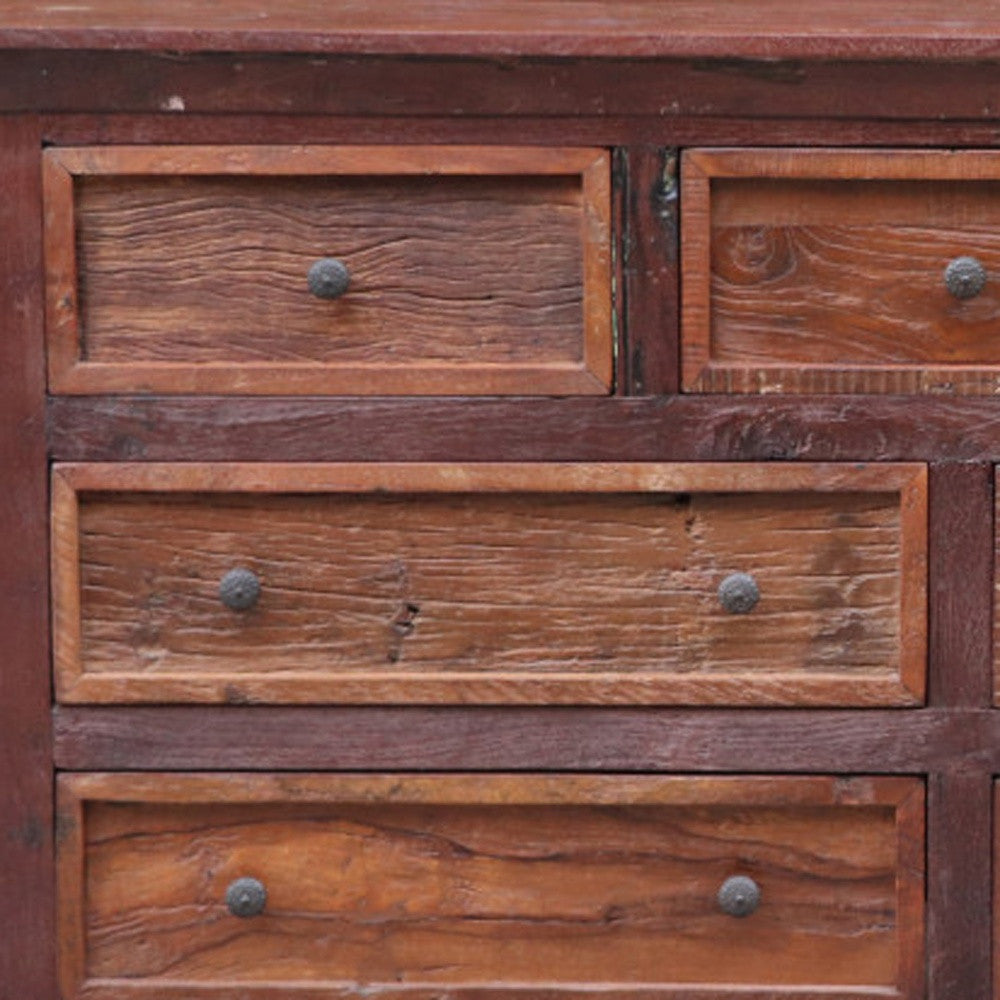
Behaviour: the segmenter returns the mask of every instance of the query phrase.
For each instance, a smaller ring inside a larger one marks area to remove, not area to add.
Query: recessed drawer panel
[[[58,697],[65,702],[397,702],[735,704],[915,704],[923,698],[926,642],[926,470],[920,465],[657,464],[295,465],[142,465],[56,465],[53,484],[55,660]]]
[[[731,392],[1000,393],[1000,154],[993,152],[833,151],[799,150],[693,150],[683,158],[683,385],[689,391]]]
[[[603,393],[610,387],[612,359],[609,160],[606,150],[472,147],[101,147],[47,149],[45,156],[49,380],[53,392],[262,393],[352,394]]]
[[[754,987],[777,987],[784,996],[830,986],[824,997],[922,996],[923,788],[918,778],[719,778],[624,776],[84,775],[60,777],[59,906],[63,996],[105,1000],[139,997],[402,997],[467,996],[470,988],[526,996],[643,995],[711,985],[713,998]]]

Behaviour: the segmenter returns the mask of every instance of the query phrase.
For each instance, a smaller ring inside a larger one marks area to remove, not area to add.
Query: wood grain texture
[[[52,47],[160,49],[223,51],[284,51],[466,55],[480,53],[514,55],[665,55],[767,58],[988,58],[1000,54],[1000,36],[990,0],[970,0],[951,12],[928,0],[888,0],[874,8],[859,2],[841,3],[811,13],[789,0],[769,0],[749,6],[739,0],[687,0],[664,7],[653,0],[505,2],[501,0],[433,0],[411,9],[386,0],[357,5],[341,1],[330,3],[322,16],[308,0],[292,0],[279,7],[256,0],[226,0],[208,8],[189,0],[169,4],[105,1],[85,4],[39,4],[21,0],[6,0],[0,7],[0,43],[7,47]]]
[[[0,203],[0,357],[0,457],[4,470],[5,498],[0,507],[0,540],[6,553],[0,583],[0,869],[0,995],[27,1000],[48,1000],[55,995],[53,907],[54,877],[52,849],[52,757],[48,671],[46,496],[44,421],[43,303],[41,282],[39,128],[34,119],[0,119],[0,174],[4,181]]]
[[[836,987],[821,986],[802,988],[772,987],[763,989],[739,987],[711,988],[712,1000],[815,1000],[866,1000],[898,996],[896,991],[878,987]],[[586,987],[530,988],[530,1000],[590,1000],[597,995],[603,1000],[705,1000],[706,990],[699,986],[672,985],[668,987],[601,988],[598,994]],[[447,987],[388,987],[379,987],[379,997],[385,1000],[505,1000],[526,995],[524,991],[501,986]],[[359,991],[352,985],[316,986],[297,982],[295,996],[320,1000],[356,1000]],[[176,993],[172,994],[169,987],[136,983],[130,985],[131,995],[142,1000],[174,1000]],[[101,985],[99,981],[94,981],[80,991],[78,1000],[118,1000],[117,985]],[[246,987],[223,987],[211,986],[211,1000],[247,1000]],[[251,1000],[286,1000],[289,994],[286,987],[255,986]]]
[[[659,709],[572,707],[366,707],[186,706],[95,707],[59,706],[54,713],[57,765],[64,770],[180,769],[305,770],[315,769],[416,770],[696,771],[730,773],[845,771],[918,774],[981,761],[1000,772],[1000,713],[987,709],[925,709],[915,712],[893,710]]]
[[[995,280],[1000,271],[1000,252],[991,221],[997,214],[1000,160],[990,153],[772,151],[694,151],[686,154],[685,248],[684,385],[691,391],[784,392],[996,392],[1000,386],[1000,364],[993,334],[997,313]],[[956,257],[974,255],[994,278],[976,298],[962,301],[949,294],[943,280],[945,267]]]
[[[82,880],[60,886],[60,908],[86,927],[85,975],[130,996],[131,980],[160,985],[211,984],[295,983],[457,985],[664,987],[672,984],[884,986],[917,996],[913,970],[922,963],[922,884],[923,794],[918,779],[517,776],[267,776],[161,775],[68,775],[60,780],[60,813],[82,842]],[[760,883],[763,899],[758,912],[740,922],[719,912],[714,895],[723,879],[739,871]],[[230,880],[251,873],[269,889],[265,914],[242,921],[227,914],[222,899]]]
[[[51,389],[56,392],[159,391],[390,393],[606,392],[611,381],[610,200],[608,155],[598,150],[450,147],[96,147],[46,151],[47,251]],[[314,260],[330,256],[344,260],[352,285],[340,299],[326,303],[308,293],[305,277]]]
[[[994,532],[993,593],[993,623],[1000,604],[1000,592],[997,581],[1000,581],[1000,574],[997,570],[997,560],[1000,560],[1000,531],[996,531],[996,508],[994,505]],[[993,632],[993,699],[994,705],[1000,704],[1000,629],[994,625]],[[993,484],[994,489],[993,494],[994,499],[996,494],[996,479],[994,478]]]
[[[630,395],[657,395],[677,392],[679,381],[679,222],[678,150],[640,146],[627,149],[627,211],[622,243],[626,325],[622,349],[625,386]]]
[[[7,112],[165,113],[179,120],[189,113],[297,114],[391,116],[466,116],[553,115],[596,119],[642,115],[662,129],[675,118],[696,117],[707,123],[718,117],[770,122],[786,118],[869,122],[875,130],[884,120],[928,122],[994,123],[1000,74],[995,60],[916,61],[884,59],[859,63],[851,60],[761,60],[729,56],[697,58],[513,58],[500,52],[471,58],[326,55],[322,58],[259,51],[250,56],[215,53],[43,50],[5,50],[0,85],[0,110]]]
[[[404,399],[70,398],[48,400],[48,451],[56,460],[78,462],[149,461],[267,462],[272,461],[366,461],[381,462],[526,461],[592,462],[597,461],[895,461],[1000,462],[1000,417],[994,400],[970,397],[812,396],[686,396],[641,399]]]
[[[930,466],[929,491],[930,592],[929,607],[928,702],[933,705],[959,705],[984,708],[989,702],[991,693],[992,654],[991,637],[993,609],[987,598],[993,586],[994,489],[992,468],[985,464],[943,463]]]
[[[843,704],[912,703],[923,696],[926,651],[926,477],[920,466],[530,466],[58,466],[53,486],[54,617],[57,690],[63,701],[388,701]],[[249,567],[262,579],[262,599],[248,612],[232,613],[218,601],[219,580],[236,566]],[[754,574],[762,601],[749,615],[732,615],[719,606],[717,587],[734,571]]]
[[[953,761],[928,777],[927,878],[927,949],[929,997],[964,995],[990,996],[991,928],[995,920],[995,910],[991,912],[991,879],[985,876],[991,865],[991,777],[985,756],[968,755]]]
[[[242,113],[227,114],[224,125],[217,115],[192,112],[181,114],[144,113],[124,115],[40,113],[43,143],[58,146],[78,146],[90,144],[213,144],[223,140],[233,144],[381,144],[550,145],[555,139],[563,146],[658,148],[672,146],[752,146],[781,145],[827,147],[896,147],[981,148],[997,142],[998,128],[990,121],[873,121],[865,119],[756,118],[723,116],[706,119],[691,114],[651,117],[623,111],[617,114],[581,117],[569,114],[538,116],[525,111],[500,117],[471,114],[447,116],[386,114],[373,117],[345,113],[335,116],[308,114],[285,115]]]

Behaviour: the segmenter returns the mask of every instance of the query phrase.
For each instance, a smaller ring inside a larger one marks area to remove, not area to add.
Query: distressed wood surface
[[[684,385],[694,391],[843,392],[913,391],[996,392],[1000,384],[1000,356],[995,344],[1000,248],[994,234],[1000,160],[989,153],[763,151],[688,152],[685,166],[685,246]],[[952,259],[970,254],[981,261],[990,277],[976,298],[958,301],[944,286],[944,269]]]
[[[991,930],[997,919],[991,881],[985,874],[990,870],[993,851],[991,805],[991,765],[992,747],[997,745],[995,735],[989,752],[955,758],[927,777],[928,816],[927,839],[928,860],[927,901],[928,922],[927,931],[928,996],[933,998],[960,995],[990,996],[991,964]]]
[[[928,123],[945,120],[993,123],[995,101],[983,97],[1000,93],[1000,71],[995,60],[916,61],[883,59],[863,63],[864,86],[859,86],[859,63],[851,60],[759,60],[738,58],[510,58],[499,52],[469,59],[331,55],[326,57],[259,52],[247,57],[208,53],[112,51],[12,51],[4,51],[4,71],[0,76],[0,110],[5,112],[168,113],[179,120],[189,113],[297,114],[391,116],[559,115],[600,120],[610,116],[645,116],[655,128],[666,127],[674,118],[695,117],[711,123],[716,116],[761,121],[789,118],[839,121],[864,120],[880,130],[884,121]]]
[[[74,834],[63,872],[79,871],[79,881],[61,887],[62,918],[85,929],[86,953],[63,957],[86,977],[112,983],[127,997],[131,980],[184,984],[278,982],[330,983],[442,985],[607,986],[687,984],[885,986],[916,997],[921,963],[923,860],[922,784],[916,779],[840,778],[487,777],[159,776],[79,775],[60,779],[60,819]],[[739,873],[756,878],[763,894],[759,910],[741,921],[721,913],[714,896],[726,877]],[[224,889],[245,874],[262,880],[269,893],[264,914],[242,920],[225,912]]]
[[[55,995],[55,934],[53,923],[52,748],[50,718],[50,685],[46,676],[49,657],[47,594],[46,488],[43,409],[44,403],[43,314],[41,276],[39,150],[40,134],[36,120],[0,118],[0,170],[4,192],[0,205],[0,353],[0,457],[4,470],[5,496],[0,508],[0,541],[7,553],[0,581],[0,812],[0,995],[26,1000],[48,1000]]]
[[[265,462],[290,461],[452,462],[457,461],[700,461],[1000,462],[1000,414],[994,400],[968,397],[812,396],[687,396],[640,399],[395,399],[139,398],[52,398],[47,403],[49,455],[66,462],[167,461]]]
[[[449,148],[129,147],[49,150],[46,158],[50,388],[79,393],[121,390],[351,393],[606,392],[611,376],[608,156],[599,150]],[[336,302],[321,301],[308,292],[305,278],[313,262],[326,256],[344,260],[352,285]]]
[[[1000,572],[997,567],[1000,563],[1000,532],[995,532],[994,539],[993,584],[993,629],[992,633],[993,643],[993,699],[994,705],[1000,705],[1000,628],[996,627],[995,621],[1000,605]],[[994,500],[996,495],[996,478],[994,478]],[[996,517],[996,506],[993,511]],[[996,471],[995,476],[1000,474]]]
[[[506,1000],[530,996],[531,1000],[592,1000],[595,996],[603,1000],[705,1000],[705,990],[702,986],[673,985],[662,987],[643,987],[609,988],[602,985],[595,991],[584,986],[551,988],[494,986],[454,987],[379,987],[380,1000]],[[817,986],[802,988],[778,987],[769,988],[717,987],[710,990],[713,1000],[813,1000],[871,1000],[897,995],[895,991],[882,988]],[[359,991],[352,984],[312,985],[299,982],[295,987],[295,996],[320,1000],[356,1000]],[[94,981],[79,992],[79,1000],[118,1000],[121,994],[116,983],[104,984]],[[136,1000],[173,1000],[177,991],[172,994],[169,987],[134,983],[128,987]],[[212,1000],[249,1000],[246,986],[225,987],[211,986]],[[255,986],[251,1000],[288,1000],[287,987]]]
[[[990,597],[994,573],[994,478],[991,466],[978,463],[941,463],[929,467],[929,580],[933,581],[929,593],[928,703],[941,706],[986,707],[990,702],[993,653],[990,641],[993,613]]]
[[[130,707],[58,706],[54,713],[56,763],[63,770],[179,769],[304,770],[316,769],[415,770],[697,771],[737,773],[844,771],[917,774],[980,759],[1000,771],[1000,713],[987,709],[926,709],[916,712],[895,710],[659,709],[572,707],[422,707],[134,706]],[[960,837],[952,845],[961,852]]]
[[[228,113],[223,124],[217,115],[192,112],[182,114],[140,113],[113,116],[89,113],[40,113],[43,141],[54,146],[79,146],[88,144],[214,144],[222,139],[233,144],[414,144],[443,143],[457,144],[550,145],[556,133],[562,146],[627,146],[638,153],[668,146],[754,146],[783,145],[825,147],[985,147],[997,141],[997,127],[989,121],[873,121],[865,119],[756,118],[723,116],[706,119],[689,114],[652,118],[622,109],[621,113],[582,117],[569,114],[538,116],[525,111],[500,117],[471,114],[452,116],[384,114],[379,116],[298,114],[293,116],[246,113]]]
[[[55,652],[59,697],[66,701],[411,701],[852,704],[913,703],[923,696],[925,665],[926,485],[921,467],[657,466],[200,466],[58,467],[54,483]],[[235,567],[250,568],[262,579],[261,600],[249,611],[233,613],[218,600],[219,580]],[[762,598],[750,614],[729,614],[719,604],[718,587],[734,571],[753,574]]]
[[[679,216],[678,153],[677,148],[638,146],[627,149],[625,178],[627,209],[621,243],[623,259],[625,334],[620,352],[626,390],[630,395],[655,395],[677,392],[679,375]]]
[[[413,8],[384,0],[358,5],[341,1],[329,3],[321,15],[308,0],[289,0],[280,7],[257,0],[226,0],[208,8],[191,0],[170,3],[103,0],[87,3],[40,4],[17,0],[0,3],[0,43],[7,47],[48,47],[164,49],[223,51],[258,50],[363,53],[374,51],[403,54],[606,55],[667,55],[760,58],[916,58],[921,56],[987,58],[1000,54],[1000,34],[990,0],[971,0],[947,12],[930,0],[884,0],[876,7],[854,1],[807,11],[791,0],[769,0],[748,5],[740,0],[687,0],[664,6],[652,0],[575,0],[537,0],[513,3],[504,0],[431,0]]]

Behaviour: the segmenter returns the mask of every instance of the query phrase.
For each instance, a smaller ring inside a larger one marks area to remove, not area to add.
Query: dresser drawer
[[[59,901],[63,996],[93,1000],[185,996],[244,998],[283,996],[435,996],[434,990],[489,989],[536,997],[542,987],[570,997],[614,989],[616,997],[697,984],[716,988],[777,987],[786,996],[824,985],[839,999],[876,989],[915,1000],[922,995],[923,787],[918,778],[760,778],[596,776],[129,775],[85,774],[60,777]]]
[[[358,394],[605,393],[610,387],[612,357],[609,154],[599,149],[480,147],[121,147],[55,148],[44,151],[49,378],[52,392],[263,393]]]
[[[1000,154],[991,152],[830,151],[798,150],[691,150],[683,158],[683,385],[688,391],[735,392],[919,392],[998,393],[1000,381]]]
[[[52,479],[56,691],[63,702],[392,702],[750,704],[915,704],[923,698],[926,642],[926,469],[919,465],[654,464],[298,465],[57,465]]]

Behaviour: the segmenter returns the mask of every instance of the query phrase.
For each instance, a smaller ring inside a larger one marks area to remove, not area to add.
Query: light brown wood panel
[[[50,388],[55,392],[386,393],[603,393],[611,386],[610,159],[605,150],[463,147],[151,147],[50,148],[45,155],[46,235]],[[340,258],[351,272],[350,288],[337,300],[323,301],[308,293],[306,276],[314,260]]]
[[[684,159],[684,282],[683,383],[689,391],[736,392],[921,392],[994,393],[1000,391],[1000,236],[1000,155],[993,153],[777,150],[690,151]],[[946,290],[943,270],[960,255],[977,257],[987,271],[986,285],[976,297],[960,301]]]
[[[206,995],[257,997],[256,987],[359,997],[383,990],[486,988],[536,996],[538,989],[568,989],[570,996],[608,989],[679,992],[694,984],[727,992],[743,987],[780,987],[795,996],[826,985],[912,998],[922,995],[923,785],[915,778],[569,776],[141,775],[62,775],[59,785],[61,970],[65,998]],[[722,913],[715,898],[722,881],[740,873],[760,885],[761,906],[744,919]],[[241,919],[228,914],[223,897],[230,881],[246,875],[264,882],[268,896],[263,914]]]
[[[737,704],[914,704],[923,700],[926,653],[926,469],[917,465],[614,464],[338,465],[56,465],[53,481],[54,636],[57,695],[63,702],[397,702]],[[232,612],[218,598],[220,578],[235,567],[249,568],[262,580],[261,598],[250,611]],[[761,601],[749,614],[728,614],[717,599],[721,581],[736,571],[755,576]]]

